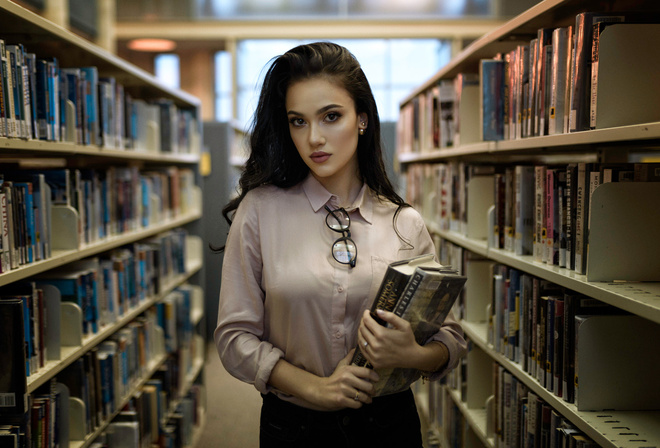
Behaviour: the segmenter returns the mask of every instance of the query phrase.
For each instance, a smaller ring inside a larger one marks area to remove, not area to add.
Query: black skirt
[[[374,398],[372,403],[363,405],[360,409],[345,409],[337,411],[315,411],[284,401],[271,394],[262,395],[263,401],[260,428],[260,448],[346,448],[359,447],[400,448],[422,448],[422,443],[420,422],[412,391],[408,389],[400,393]]]

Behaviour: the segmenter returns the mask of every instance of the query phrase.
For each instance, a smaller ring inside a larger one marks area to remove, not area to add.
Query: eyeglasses
[[[335,241],[332,246],[332,253],[333,257],[337,262],[355,267],[357,256],[357,248],[354,241],[351,239],[350,226],[350,218],[345,209],[341,208],[332,211],[327,205],[323,207],[329,212],[326,218],[326,225],[332,230],[343,235]]]

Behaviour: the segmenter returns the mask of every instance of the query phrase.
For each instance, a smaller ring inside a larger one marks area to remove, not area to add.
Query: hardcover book
[[[417,342],[421,345],[425,344],[440,328],[465,284],[466,277],[459,275],[453,270],[436,262],[431,253],[413,258],[391,263],[388,267],[375,298],[370,311],[373,318],[384,326],[386,324],[376,314],[377,309],[390,311],[410,322]],[[383,369],[378,371],[380,379],[375,385],[374,396],[388,395],[402,390],[420,377],[422,373],[415,369]],[[352,361],[353,365],[372,367],[357,346]]]

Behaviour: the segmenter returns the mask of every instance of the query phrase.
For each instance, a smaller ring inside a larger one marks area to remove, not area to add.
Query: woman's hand
[[[439,370],[447,363],[449,355],[448,350],[443,343],[431,343],[421,346],[416,341],[409,322],[393,313],[377,310],[378,316],[386,322],[390,324],[389,328],[381,325],[371,317],[370,312],[366,310],[359,328],[358,339],[362,352],[375,369],[384,368],[414,368],[419,370],[432,372]]]
[[[333,373],[329,377],[323,378],[318,377],[318,385],[314,389],[316,393],[311,398],[310,403],[325,410],[336,410],[346,408],[359,408],[365,403],[372,403],[371,395],[373,391],[373,385],[378,379],[378,375],[371,369],[355,366],[350,364],[354,351],[352,349],[347,356],[339,362]]]

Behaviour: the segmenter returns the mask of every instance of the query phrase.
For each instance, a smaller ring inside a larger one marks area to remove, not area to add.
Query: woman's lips
[[[331,155],[327,153],[323,152],[315,152],[311,154],[310,158],[316,163],[322,163],[326,161]]]

